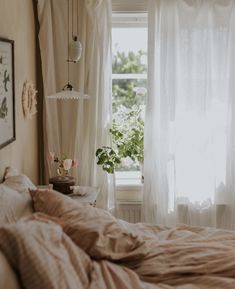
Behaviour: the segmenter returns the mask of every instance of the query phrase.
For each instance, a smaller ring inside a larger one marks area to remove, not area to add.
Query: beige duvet
[[[49,288],[113,289],[166,288],[217,288],[221,289],[228,288],[235,289],[235,232],[188,226],[183,225],[172,228],[168,228],[164,226],[156,226],[145,224],[130,224],[111,218],[109,224],[106,220],[102,225],[99,220],[99,226],[103,228],[98,234],[94,234],[92,226],[83,226],[77,227],[77,236],[74,228],[72,238],[63,232],[67,224],[57,225],[48,218],[36,215],[33,220],[21,221],[16,224],[0,227],[0,249],[4,254],[18,277],[19,283],[22,288]],[[109,255],[102,253],[104,249],[99,240],[107,241],[108,237],[108,246],[113,245],[114,256],[108,249]],[[88,246],[82,249],[77,243],[77,239],[82,239],[81,245],[89,242],[93,235],[96,241],[91,244],[97,248],[93,250]],[[114,231],[109,229],[113,221],[115,229],[118,223],[117,230],[123,233],[122,240],[119,236],[118,243]],[[127,258],[119,251],[127,249],[126,254]],[[107,234],[103,238],[100,234]],[[122,247],[119,242],[123,243]]]

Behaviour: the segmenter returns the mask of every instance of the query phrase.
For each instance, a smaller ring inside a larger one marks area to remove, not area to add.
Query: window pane
[[[115,74],[128,74],[132,73],[137,74],[147,73],[146,55],[146,51],[140,50],[136,52],[128,51],[130,52],[118,51],[117,52],[117,53],[113,55],[112,66],[112,73]]]
[[[112,138],[116,148],[122,156],[119,168],[120,171],[140,171],[140,165],[143,161],[143,154],[144,118],[144,105],[147,92],[147,27],[126,27],[113,27],[112,32],[112,99],[113,115]],[[141,174],[133,174],[139,178]]]
[[[143,162],[143,148],[144,144],[143,140],[144,134],[144,108],[145,110],[144,100],[146,93],[146,79],[131,80],[120,79],[122,80],[115,79],[113,82],[113,94],[114,92],[113,101],[113,140],[122,152],[123,157],[119,170],[130,171],[140,170],[140,162]],[[123,135],[120,138],[119,132]]]
[[[112,28],[112,51],[114,55],[118,52],[116,51],[122,51],[126,53],[130,51],[131,51],[135,53],[139,51],[140,50],[147,52],[147,28],[131,27],[128,27],[124,28]]]
[[[144,104],[147,91],[147,80],[145,79],[138,79],[134,80],[130,79],[113,79],[112,84],[112,91],[113,99],[112,103],[113,107],[113,113],[115,114],[119,106],[124,106],[128,108],[132,108],[135,105],[139,106]]]

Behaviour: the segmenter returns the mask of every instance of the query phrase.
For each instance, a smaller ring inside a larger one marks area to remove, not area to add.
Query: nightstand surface
[[[82,196],[75,193],[68,195],[70,197],[74,200],[75,200],[82,203],[87,203],[91,205],[95,206],[97,197],[100,191],[101,190],[97,187],[84,186],[80,186],[81,190],[86,192],[86,194]]]

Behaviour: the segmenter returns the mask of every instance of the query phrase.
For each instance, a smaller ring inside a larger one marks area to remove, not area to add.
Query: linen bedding
[[[34,212],[25,215],[16,222],[9,224],[0,225],[0,257],[4,256],[7,269],[13,284],[0,281],[0,288],[58,288],[105,289],[174,288],[235,288],[235,232],[202,227],[197,227],[182,225],[171,227],[147,224],[132,224],[116,219],[106,211],[88,206],[82,206],[72,200],[68,197],[54,191],[32,190],[30,193],[32,197]],[[0,277],[3,277],[1,266],[0,260]],[[9,268],[13,269],[10,273]]]

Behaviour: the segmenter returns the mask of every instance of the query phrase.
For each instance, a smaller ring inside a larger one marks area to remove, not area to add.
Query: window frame
[[[126,13],[126,12],[135,13],[147,12],[147,6],[148,0],[112,0],[112,10],[113,12]]]
[[[136,12],[132,5],[132,10],[124,13],[123,10],[120,12],[113,11],[112,16],[112,28],[144,28],[148,29],[148,16],[146,10],[136,13]],[[143,185],[141,181],[141,175],[140,171],[135,171],[137,172],[131,171],[125,171],[126,174],[130,173],[130,177],[122,178],[123,172],[115,172],[116,186],[119,190],[126,190],[130,191],[142,189]],[[117,79],[142,79],[147,80],[147,73],[139,74],[133,74],[135,73],[127,74],[112,74],[112,80]],[[146,1],[141,1],[144,2]]]

